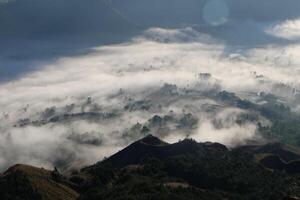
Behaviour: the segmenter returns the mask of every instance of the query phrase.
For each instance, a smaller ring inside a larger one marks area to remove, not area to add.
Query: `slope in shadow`
[[[223,145],[215,143],[198,143],[195,141],[190,139],[186,139],[173,144],[169,144],[164,142],[157,138],[151,135],[149,135],[144,138],[130,145],[124,149],[110,157],[107,161],[111,162],[115,166],[122,167],[133,164],[137,164],[141,162],[148,157],[154,157],[163,160],[169,157],[174,156],[185,154],[193,153],[198,150],[211,147],[219,149],[223,151],[227,151],[227,148]]]

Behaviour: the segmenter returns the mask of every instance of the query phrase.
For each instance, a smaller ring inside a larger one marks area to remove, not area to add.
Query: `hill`
[[[59,174],[55,176],[54,172],[49,171],[44,169],[25,165],[15,165],[7,170],[5,173],[0,176],[0,199],[10,200],[15,199],[30,200],[35,199],[54,200],[74,200],[78,198],[79,194],[74,190],[69,187],[62,179],[60,181]]]
[[[144,138],[130,145],[126,148],[121,151],[110,157],[107,161],[111,163],[115,166],[122,167],[133,164],[137,164],[141,162],[148,157],[154,157],[163,160],[169,157],[185,154],[189,154],[193,153],[199,149],[212,147],[213,148],[219,148],[225,151],[228,149],[226,147],[220,144],[212,143],[206,143],[200,144],[192,140],[188,139],[172,144],[166,143],[155,137],[151,135],[149,135]]]
[[[300,181],[298,178],[298,172],[289,174],[290,171],[283,167],[275,169],[277,163],[271,163],[271,166],[263,166],[268,163],[258,161],[256,156],[261,155],[262,151],[257,154],[248,146],[232,149],[228,149],[223,145],[215,143],[198,143],[190,139],[186,139],[173,144],[167,144],[150,135],[132,144],[126,148],[107,159],[83,170],[86,173],[90,173],[94,177],[92,185],[103,185],[103,188],[94,188],[85,192],[82,196],[82,199],[253,199],[284,199],[293,196],[299,196]],[[268,146],[273,146],[268,144],[260,146],[260,149],[269,149]],[[278,145],[277,149],[282,146]],[[291,187],[294,183],[295,187]]]
[[[149,134],[108,158],[91,166],[62,175],[56,169],[52,171],[24,165],[13,166],[0,176],[0,199],[12,200],[17,199],[68,199],[91,200],[95,199],[118,200],[171,199],[188,200],[193,199],[216,200],[221,199],[242,200],[246,199],[271,200],[297,199],[300,195],[300,180],[298,168],[298,160],[285,161],[275,152],[282,152],[278,150],[284,149],[285,155],[296,155],[297,149],[291,147],[285,148],[281,145],[270,144],[258,146],[247,146],[231,149],[217,143],[199,143],[191,139],[186,139],[173,144],[169,144]]]
[[[269,143],[271,144],[261,145],[246,145],[238,148],[238,149],[250,152],[251,153],[257,155],[258,159],[260,158],[264,158],[266,156],[272,155],[276,156],[284,162],[288,163],[296,160],[300,160],[300,149],[297,147],[280,143]]]

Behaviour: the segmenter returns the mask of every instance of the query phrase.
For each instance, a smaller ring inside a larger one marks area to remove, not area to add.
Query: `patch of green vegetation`
[[[129,169],[125,168],[118,169],[113,167],[105,161],[99,164],[97,167],[90,171],[96,178],[92,187],[81,195],[80,200],[106,199],[107,200],[144,200],[148,199],[163,200],[175,199],[179,200],[196,199],[208,199],[257,200],[264,200],[283,199],[288,196],[300,196],[300,179],[296,176],[291,176],[282,171],[271,171],[266,169],[256,162],[254,155],[241,150],[228,151],[212,147],[204,150],[200,149],[196,152],[170,157],[164,160],[160,160],[152,157],[145,158],[137,167]],[[177,183],[178,187],[173,187],[169,183]]]
[[[275,96],[271,94],[267,94],[263,93],[260,94],[260,100],[267,103],[260,105],[241,99],[234,94],[224,91],[217,95],[218,99],[229,104],[229,105],[236,106],[239,108],[257,112],[264,117],[271,121],[271,125],[267,126],[258,123],[258,130],[265,138],[281,142],[287,144],[291,144],[300,147],[300,114],[293,112],[291,108],[283,103]],[[244,122],[254,122],[259,120],[255,116],[247,115],[245,116],[241,116],[236,123],[241,124]]]
[[[280,105],[276,104],[274,105],[270,104],[266,104],[268,105],[265,105],[260,108],[261,114],[270,120],[272,124],[269,126],[262,126],[259,122],[258,127],[259,131],[267,138],[277,140],[281,142],[286,144],[290,144],[298,146],[300,146],[300,115],[296,113],[291,112],[290,108],[281,104]]]

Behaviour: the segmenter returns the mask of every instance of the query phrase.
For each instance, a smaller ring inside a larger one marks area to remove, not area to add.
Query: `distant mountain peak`
[[[153,135],[149,134],[143,138],[131,144],[122,150],[113,155],[106,160],[114,166],[119,167],[124,167],[129,165],[133,165],[141,163],[145,158],[150,157],[154,157],[163,160],[173,156],[177,156],[196,152],[197,151],[202,151],[203,149],[212,148],[220,150],[226,152],[227,148],[223,145],[215,143],[210,144],[199,143],[192,139],[187,138],[183,140],[176,143],[170,144],[163,141]]]
[[[146,145],[158,146],[162,146],[167,145],[169,144],[165,142],[156,137],[151,134],[150,134],[146,136],[145,137],[138,141],[139,142]]]

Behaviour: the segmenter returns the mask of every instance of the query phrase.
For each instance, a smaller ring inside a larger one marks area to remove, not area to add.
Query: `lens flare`
[[[203,12],[203,18],[207,24],[214,26],[217,26],[225,24],[227,22],[229,14],[229,9],[226,3],[222,0],[209,0],[204,7]]]

